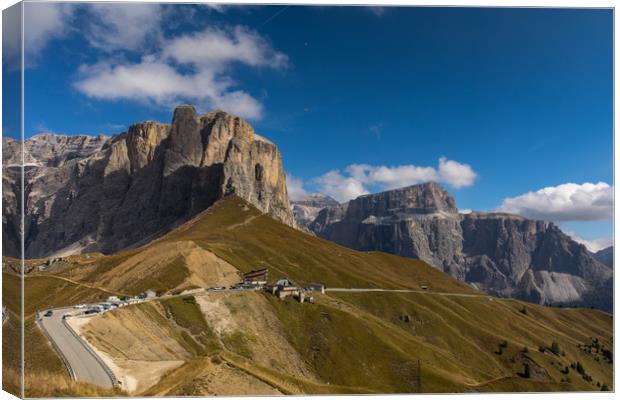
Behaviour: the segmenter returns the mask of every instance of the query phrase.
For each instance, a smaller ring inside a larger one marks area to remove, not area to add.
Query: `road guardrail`
[[[99,363],[110,379],[113,387],[120,387],[120,381],[116,377],[114,373],[105,362],[101,358],[82,337],[78,334],[73,329],[67,322],[65,318],[62,318],[62,323],[69,331],[80,343],[95,359]]]
[[[63,353],[54,341],[44,325],[40,323],[40,317],[38,313],[35,319],[36,323],[47,338],[51,344],[53,348],[59,356],[65,367],[71,379],[75,381],[76,380],[76,376],[74,371],[70,364]]]

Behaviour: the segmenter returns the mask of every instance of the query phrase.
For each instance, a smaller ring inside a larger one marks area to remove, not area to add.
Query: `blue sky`
[[[437,179],[455,196],[459,208],[489,211],[499,209],[558,222],[564,229],[590,241],[612,237],[613,167],[613,125],[612,14],[611,10],[543,9],[308,7],[218,7],[179,5],[26,5],[26,136],[45,131],[68,134],[112,134],[121,132],[134,122],[151,119],[168,122],[175,104],[190,101],[201,113],[219,107],[249,119],[258,132],[279,145],[294,196],[319,190],[344,201],[357,195]],[[4,118],[4,134],[11,134],[12,122]]]

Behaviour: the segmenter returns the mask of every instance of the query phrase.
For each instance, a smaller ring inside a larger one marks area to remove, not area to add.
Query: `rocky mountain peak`
[[[318,236],[357,250],[366,251],[382,251],[423,260],[443,271],[478,288],[500,296],[515,297],[543,304],[586,305],[609,309],[612,303],[612,270],[598,261],[583,246],[574,241],[553,223],[531,220],[514,214],[473,212],[466,214],[458,214],[455,200],[437,183],[427,183],[379,193],[361,196],[344,204],[322,208],[313,220],[303,224]]]
[[[296,205],[314,207],[319,207],[321,208],[331,206],[335,206],[340,205],[338,201],[327,195],[320,193],[309,193],[299,196],[290,202],[292,205]]]
[[[292,210],[296,221],[300,226],[308,228],[308,225],[315,220],[323,209],[330,209],[335,207],[339,207],[340,204],[335,199],[321,193],[312,193],[308,194],[305,194],[291,201]]]
[[[223,196],[234,194],[246,200],[273,217],[292,226],[295,222],[290,208],[280,152],[275,144],[255,134],[250,124],[238,117],[219,110],[199,116],[192,105],[180,105],[174,111],[171,124],[148,121],[132,124],[127,131],[112,137],[74,136],[40,136],[27,139],[22,147],[33,156],[33,165],[26,178],[26,233],[26,258],[85,251],[113,252],[149,241],[207,208]],[[18,181],[7,167],[3,171],[5,209],[4,232],[18,232],[17,218],[11,218],[11,213],[17,214],[16,193]],[[4,163],[12,159],[21,164],[20,143],[5,141]],[[18,249],[19,237],[6,238],[7,249]],[[14,155],[7,153],[8,148]]]
[[[363,220],[368,218],[395,217],[404,218],[408,216],[433,215],[442,215],[446,216],[459,214],[454,200],[447,191],[438,184],[433,182],[429,182],[373,194],[360,196],[350,201],[347,210],[346,219]]]
[[[43,132],[26,139],[22,145],[20,141],[9,138],[3,138],[3,163],[6,165],[17,164],[21,164],[21,150],[23,150],[24,162],[30,166],[45,166],[56,167],[62,165],[71,160],[87,157],[99,151],[105,144],[110,137],[103,135],[94,136],[82,135],[63,135],[47,132]]]

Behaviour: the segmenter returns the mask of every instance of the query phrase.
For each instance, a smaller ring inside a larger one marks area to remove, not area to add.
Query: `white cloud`
[[[160,29],[163,12],[161,5],[145,3],[97,3],[88,5],[87,8],[90,14],[84,34],[90,45],[95,48],[108,52],[123,50],[137,50],[142,48],[147,41],[160,41],[161,33]]]
[[[568,183],[544,188],[534,192],[529,192],[519,196],[505,199],[498,208],[499,211],[522,215],[530,218],[551,221],[586,221],[611,219],[613,215],[613,186],[603,182],[597,183],[586,183],[582,184]]]
[[[458,212],[461,214],[469,214],[473,212],[473,210],[471,209],[465,208],[467,209],[458,209]]]
[[[446,159],[445,157],[439,158],[439,166],[438,170],[439,176],[438,181],[447,183],[449,185],[455,188],[460,188],[472,185],[477,176],[477,175],[469,165]]]
[[[458,188],[472,185],[476,178],[476,174],[469,165],[441,157],[437,168],[412,165],[406,165],[390,167],[386,166],[374,166],[366,164],[353,164],[346,167],[344,174],[337,170],[331,171],[315,180],[321,191],[341,201],[349,200],[360,195],[369,193],[369,187],[376,188],[382,190],[398,188],[430,181],[440,182]]]
[[[301,179],[293,177],[292,175],[286,175],[286,182],[288,195],[291,200],[297,200],[301,198],[307,194],[303,186],[303,182]]]
[[[79,71],[83,78],[76,83],[76,87],[86,95],[103,99],[116,99],[120,98],[136,100],[151,98],[159,103],[163,103],[180,94],[182,95],[193,92],[198,80],[193,75],[190,79],[178,73],[173,67],[148,57],[136,64],[118,65],[103,62],[98,64],[81,66]]]
[[[70,22],[73,17],[75,7],[65,3],[28,2],[24,4],[24,43],[26,62],[27,65],[32,65],[41,51],[49,41],[66,35],[69,31]]]
[[[118,50],[138,50],[148,40],[156,39],[160,36],[161,15],[161,6],[156,4],[97,3],[84,5],[76,3],[26,2],[24,6],[24,46],[27,66],[31,66],[37,61],[37,57],[50,41],[63,37],[73,31],[81,33],[93,48],[110,52]],[[78,12],[82,10],[86,12],[85,25],[80,31],[73,28],[72,23]],[[6,50],[19,51],[19,47]]]
[[[168,108],[183,102],[193,103],[202,111],[219,108],[246,118],[259,119],[262,115],[262,103],[242,88],[233,78],[233,66],[244,65],[251,67],[279,69],[288,66],[288,56],[275,50],[267,40],[255,31],[243,26],[233,26],[205,29],[199,32],[182,34],[167,38],[163,26],[172,26],[179,22],[179,15],[170,12],[172,8],[159,4],[97,3],[88,4],[64,3],[26,3],[26,22],[25,43],[29,65],[35,61],[36,57],[49,41],[72,32],[83,36],[99,57],[97,62],[80,66],[74,88],[90,98],[108,100],[128,100]],[[15,55],[14,60],[18,60],[19,47],[4,39],[8,66],[10,49]],[[225,9],[216,3],[203,5],[220,13]],[[72,27],[72,20],[80,18],[80,31]],[[183,22],[194,27],[187,20],[192,13],[183,16]],[[137,62],[135,56],[142,57]]]
[[[377,184],[388,189],[402,187],[433,180],[439,180],[439,175],[436,169],[432,167],[423,167],[412,165],[407,165],[391,167],[383,166],[373,166],[365,164],[352,164],[345,169],[347,173],[356,180],[364,184]]]
[[[585,245],[588,250],[594,253],[613,245],[613,238],[602,238],[591,240],[584,239],[574,232],[566,232],[572,239],[581,244]]]
[[[314,179],[314,181],[319,187],[321,192],[330,196],[341,202],[347,201],[362,195],[369,193],[362,183],[355,178],[342,176],[339,171],[334,170]]]
[[[229,30],[213,29],[207,29],[201,32],[190,35],[186,35],[173,39],[166,44],[163,53],[164,57],[170,58],[179,63],[184,63],[212,68],[216,68],[222,65],[237,62],[256,67],[270,67],[275,68],[284,67],[288,61],[287,56],[274,50],[267,41],[257,33],[243,26],[236,26]]]
[[[156,104],[169,107],[181,102],[193,102],[201,109],[220,108],[243,117],[257,119],[262,116],[262,107],[259,101],[246,92],[234,88],[235,83],[230,74],[231,64],[242,64],[254,67],[279,68],[284,67],[288,61],[286,55],[276,51],[259,34],[244,27],[234,27],[227,30],[207,29],[198,33],[180,36],[163,42],[159,52],[145,57],[138,63],[121,63],[103,62],[92,65],[84,65],[80,67],[80,77],[74,86],[81,92],[89,97],[110,100],[123,99]],[[184,70],[180,67],[191,67]]]
[[[21,43],[21,36],[19,33],[21,29],[21,4],[17,4],[3,10],[2,15],[2,58],[3,68],[16,71],[21,69],[21,59],[20,55]]]
[[[225,13],[226,9],[233,6],[233,4],[226,5],[219,3],[204,3],[200,4],[200,5],[205,7],[211,10],[221,13]]]

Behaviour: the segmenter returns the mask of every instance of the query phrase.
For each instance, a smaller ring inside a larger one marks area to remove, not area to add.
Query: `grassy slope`
[[[191,241],[228,262],[241,271],[245,272],[268,265],[272,279],[283,275],[302,282],[320,281],[331,287],[363,287],[420,289],[421,285],[430,285],[433,290],[464,293],[479,293],[474,289],[419,261],[378,252],[357,252],[301,232],[284,225],[261,213],[241,199],[232,197],[218,203],[188,223],[142,248],[128,250],[109,256],[94,258],[90,263],[82,263],[76,268],[65,270],[62,275],[90,284],[98,284],[101,276],[113,272],[118,266],[142,252],[171,243]],[[174,288],[187,276],[188,272],[177,257],[172,264],[155,262],[150,272],[116,289],[135,295],[148,288],[161,292]],[[150,262],[146,259],[142,264]]]
[[[37,275],[35,276],[27,276],[25,280],[24,313],[26,317],[32,316],[38,310],[43,310],[48,308],[64,306],[77,304],[83,302],[90,302],[105,299],[110,293],[87,287],[52,276]],[[15,313],[19,313],[20,307],[20,280],[19,276],[7,273],[3,273],[3,300],[8,309]]]
[[[84,288],[78,285],[52,277],[38,276],[25,278],[25,311],[24,338],[25,346],[26,396],[35,396],[78,395],[82,393],[86,395],[108,394],[113,392],[96,389],[90,385],[74,384],[70,383],[63,364],[41,331],[35,324],[34,313],[36,309],[41,310],[46,308],[91,301],[106,295],[106,293]],[[10,377],[19,378],[20,350],[21,327],[19,321],[20,311],[20,281],[19,276],[3,273],[3,304],[7,306],[10,314],[9,320],[3,327],[3,372],[6,376],[4,381],[8,390],[15,394],[19,389],[19,381],[12,381]]]
[[[452,278],[420,261],[377,252],[359,252],[342,247],[330,242],[304,233],[279,223],[238,198],[232,197],[218,203],[198,217],[162,238],[161,241],[191,240],[214,253],[244,272],[265,266],[270,270],[271,278],[285,276],[304,282],[320,282],[332,287],[353,287],[402,288],[419,289],[423,285],[430,285],[434,291],[461,293],[480,293],[469,286]]]
[[[166,312],[167,316],[175,322],[179,326],[186,330],[183,334],[183,342],[187,343],[186,348],[191,353],[201,356],[213,353],[215,351],[219,350],[219,345],[213,338],[213,334],[211,330],[193,297],[184,297],[182,298],[173,298],[165,300],[161,302]]]
[[[402,294],[376,294],[371,295],[351,294],[338,294],[338,299],[355,308],[351,313],[363,316],[366,311],[389,324],[394,332],[403,332],[406,337],[421,342],[407,349],[407,355],[421,359],[424,366],[442,368],[447,364],[454,362],[461,365],[454,377],[457,382],[464,384],[463,389],[502,390],[502,384],[508,384],[503,390],[515,390],[516,383],[507,383],[516,380],[524,383],[523,390],[547,390],[557,386],[567,376],[571,382],[561,384],[564,390],[597,390],[597,387],[587,382],[572,370],[566,375],[559,372],[566,366],[578,360],[584,365],[586,372],[594,378],[594,383],[612,382],[612,366],[600,357],[598,361],[578,348],[577,345],[590,342],[590,336],[596,337],[610,349],[612,343],[611,330],[612,320],[610,315],[595,310],[557,309],[529,304],[525,305],[528,314],[521,313],[524,303],[518,301],[497,299],[490,300],[486,297],[471,298],[434,296],[414,293]],[[542,382],[519,378],[517,374],[523,371],[523,357],[527,357],[546,370],[550,377]],[[557,356],[547,350],[542,354],[538,346],[549,347],[554,340],[559,344],[560,352]],[[428,345],[436,347],[431,355],[424,351]],[[398,317],[405,314],[410,317],[410,322],[401,321]],[[499,344],[505,341],[507,345],[499,355]],[[499,380],[491,386],[482,383]],[[523,347],[528,347],[528,353],[522,354]],[[440,353],[444,356],[435,360],[436,353]],[[441,376],[446,376],[452,371],[445,371]],[[404,337],[399,343],[407,343]],[[429,386],[425,389],[432,390],[434,385]]]
[[[595,382],[605,383],[611,387],[612,366],[577,348],[578,344],[589,343],[592,336],[611,348],[612,316],[595,310],[549,308],[507,299],[492,299],[420,261],[375,252],[367,253],[350,250],[287,227],[264,215],[240,199],[232,197],[218,203],[198,217],[146,247],[190,240],[244,272],[264,266],[269,267],[272,280],[283,275],[304,282],[321,282],[333,287],[419,288],[427,284],[433,292],[480,294],[474,298],[410,293],[341,293],[318,297],[315,305],[301,305],[289,299],[283,302],[266,295],[274,313],[283,324],[287,338],[322,383],[298,382],[271,369],[257,365],[233,337],[224,350],[210,341],[211,334],[195,312],[194,305],[179,299],[163,302],[169,318],[182,328],[185,346],[200,359],[215,353],[227,354],[226,363],[274,382],[273,387],[290,387],[310,393],[359,392],[409,392],[417,390],[413,372],[418,359],[422,362],[423,390],[444,392],[479,390],[504,391],[597,390],[596,386],[585,381],[573,369],[566,375],[559,371],[566,365],[579,360]],[[115,266],[145,249],[141,248],[101,258],[83,279],[96,283],[98,273],[114,271]],[[530,362],[546,371],[541,376],[528,379],[519,377],[524,362]],[[564,354],[539,353],[538,346],[549,346],[556,340]],[[177,279],[167,289],[164,267],[157,280],[163,286],[157,290],[172,289]],[[122,289],[132,293],[143,281]],[[506,340],[509,344],[497,355],[499,343]],[[411,322],[400,321],[399,317],[406,314]],[[526,345],[530,349],[526,356],[520,352]],[[528,314],[519,312],[525,305]]]
[[[9,320],[2,327],[3,346],[2,361],[3,374],[2,385],[2,389],[17,396],[21,396],[20,392],[21,380],[19,376],[20,364],[21,334],[21,326],[16,314],[10,312]]]
[[[560,382],[565,376],[559,369],[579,360],[596,382],[611,384],[611,365],[578,349],[577,345],[596,337],[611,348],[612,317],[608,314],[594,310],[549,308],[512,300],[419,294],[383,293],[340,293],[326,297],[338,299],[315,306],[298,306],[292,302],[271,301],[277,314],[289,329],[290,340],[323,379],[334,384],[384,391],[413,391],[416,385],[407,377],[410,364],[421,358],[424,371],[423,391],[480,390],[514,390],[523,381],[523,390],[598,390],[572,370],[566,375],[571,382]],[[192,240],[245,272],[266,265],[274,278],[280,275],[307,282],[320,281],[332,287],[418,288],[428,284],[434,292],[481,293],[421,262],[377,252],[367,253],[353,251],[284,226],[237,199],[231,198],[218,204],[199,217],[163,238],[164,241]],[[519,378],[518,373],[523,371],[522,348],[528,346],[527,357],[548,372],[549,378],[545,381]],[[565,356],[538,352],[538,346],[551,346],[552,341],[557,341]],[[498,346],[505,339],[509,346],[498,355]],[[405,313],[413,322],[405,323],[398,318]],[[329,324],[322,323],[325,313],[332,318]],[[343,372],[343,366],[356,366]],[[528,314],[519,312],[525,305]],[[368,313],[377,318],[371,322]]]

